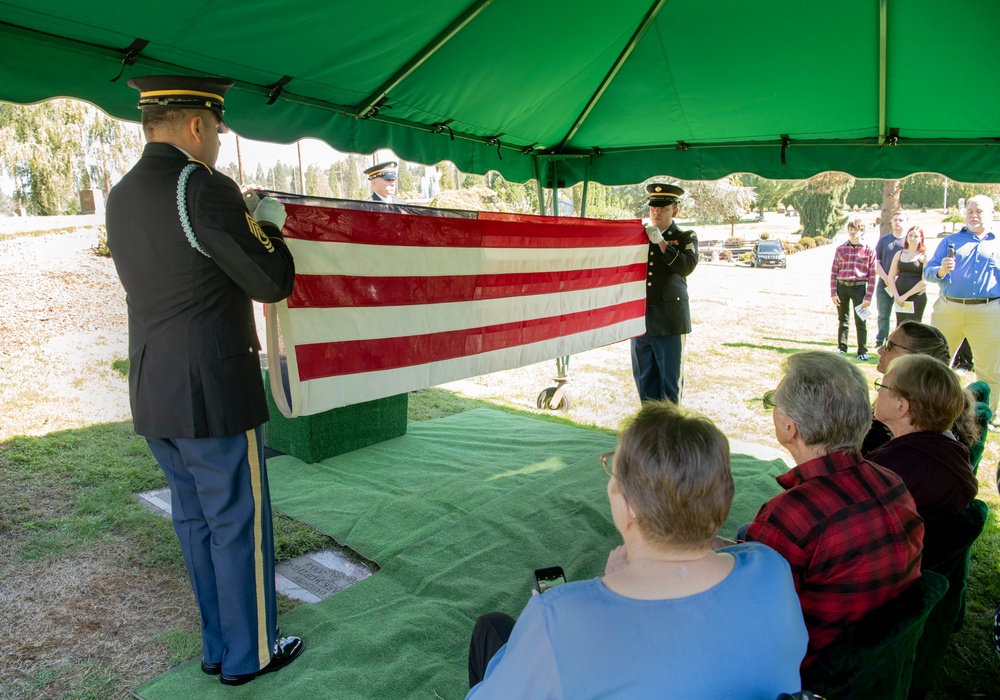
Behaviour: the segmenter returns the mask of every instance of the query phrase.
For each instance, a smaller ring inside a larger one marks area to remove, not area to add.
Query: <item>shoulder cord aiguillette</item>
[[[178,180],[177,189],[177,202],[179,218],[183,229],[190,244],[193,248],[206,257],[211,258],[198,241],[191,225],[187,209],[186,194],[186,188],[188,179],[191,173],[199,167],[194,163],[189,163],[182,170]]]

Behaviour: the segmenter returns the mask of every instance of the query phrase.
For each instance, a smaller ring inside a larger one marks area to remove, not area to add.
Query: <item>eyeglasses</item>
[[[916,351],[912,350],[912,349],[890,340],[891,339],[886,338],[884,342],[882,347],[886,352],[890,352],[897,347],[908,352],[914,353]]]
[[[885,384],[879,379],[875,379],[873,383],[876,391],[879,391],[884,388],[895,392],[897,390],[890,386]]]
[[[769,411],[773,410],[775,407],[774,398],[775,390],[769,390],[763,395],[762,399],[762,403],[765,409]]]
[[[609,477],[614,476],[613,469],[613,459],[616,453],[615,451],[614,451],[601,455],[600,459],[601,465],[603,469]]]

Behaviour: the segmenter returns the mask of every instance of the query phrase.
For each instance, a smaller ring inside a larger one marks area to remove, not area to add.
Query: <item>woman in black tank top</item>
[[[926,259],[926,251],[923,229],[915,225],[906,234],[906,247],[895,255],[890,266],[888,287],[895,300],[894,309],[896,313],[897,325],[908,320],[921,321],[926,305],[926,283],[923,279],[923,270]]]

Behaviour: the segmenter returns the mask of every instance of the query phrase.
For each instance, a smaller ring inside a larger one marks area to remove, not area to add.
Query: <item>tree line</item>
[[[70,214],[79,212],[79,190],[100,189],[106,193],[141,155],[143,140],[140,125],[113,119],[92,105],[74,100],[53,100],[30,106],[0,104],[0,174],[13,183],[13,196],[0,195],[0,213],[24,213],[34,215]],[[828,172],[806,180],[770,180],[751,174],[740,174],[714,181],[682,181],[666,176],[647,179],[676,182],[686,190],[679,218],[697,223],[728,223],[732,228],[751,211],[775,210],[780,204],[792,205],[799,214],[804,235],[831,237],[844,226],[848,216],[844,209],[867,205],[887,212],[895,208],[942,208],[944,201],[945,177],[926,173],[889,181],[854,178],[843,173]],[[405,199],[443,207],[530,213],[538,211],[538,191],[534,183],[510,183],[494,171],[482,176],[465,173],[449,162],[435,165],[436,197],[426,197],[427,167],[403,162],[399,170],[397,194]],[[311,163],[302,175],[297,164],[279,162],[267,168],[258,165],[253,173],[241,173],[236,162],[218,166],[235,181],[278,191],[346,199],[366,199],[371,193],[363,170],[370,165],[370,157],[352,154],[326,168]],[[612,219],[635,218],[645,215],[645,183],[612,187],[591,183],[587,189],[586,216]],[[1000,195],[1000,186],[982,186],[948,181],[948,201],[950,207],[978,192]],[[560,209],[579,215],[583,210],[583,183],[559,191]],[[553,211],[553,191],[545,191],[546,211]]]

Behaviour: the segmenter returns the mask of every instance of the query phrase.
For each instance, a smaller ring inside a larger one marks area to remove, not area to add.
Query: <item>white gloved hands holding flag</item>
[[[650,242],[655,245],[657,245],[665,240],[657,227],[652,225],[647,225],[645,230]]]
[[[260,200],[255,209],[253,215],[255,220],[259,223],[268,223],[276,226],[279,230],[283,228],[284,223],[286,219],[286,214],[284,205],[275,199],[269,197],[265,197]]]

